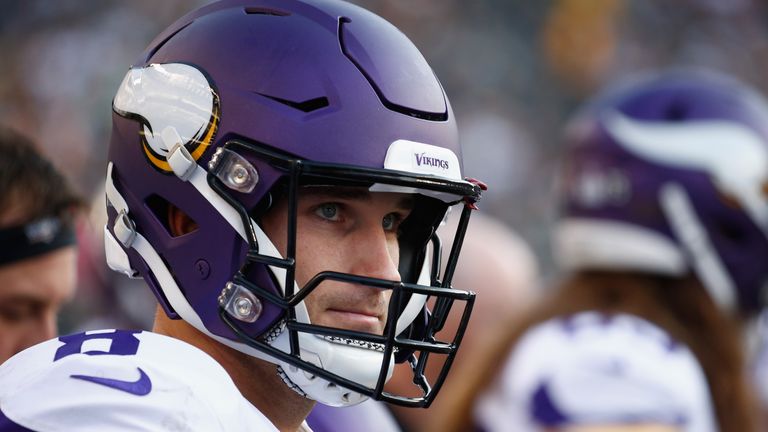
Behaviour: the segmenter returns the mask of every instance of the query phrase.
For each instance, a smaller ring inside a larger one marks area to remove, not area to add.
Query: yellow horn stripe
[[[217,129],[218,124],[218,110],[216,110],[212,117],[207,129],[205,137],[203,139],[191,154],[193,160],[197,161],[202,155],[210,144]],[[145,140],[142,144],[145,153],[150,162],[158,168],[166,172],[172,172],[172,169],[167,161],[156,156],[151,152]]]
[[[207,133],[203,139],[200,144],[191,154],[191,155],[196,162],[199,159],[210,144],[215,133],[217,128],[218,118],[218,108],[214,112],[210,122],[209,123]]]
[[[167,161],[156,157],[149,149],[147,144],[143,142],[143,148],[146,155],[152,164],[158,168],[166,172],[171,172],[172,170],[170,166]]]

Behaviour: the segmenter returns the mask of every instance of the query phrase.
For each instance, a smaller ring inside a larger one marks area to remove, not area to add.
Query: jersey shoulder
[[[14,356],[0,367],[0,412],[11,422],[36,431],[148,431],[225,430],[242,429],[244,425],[253,425],[254,430],[277,430],[264,416],[244,399],[224,369],[206,353],[180,340],[146,331],[116,330],[99,330],[58,337],[30,348]]]
[[[571,316],[554,318],[530,328],[517,343],[504,365],[500,380],[488,406],[517,406],[519,421],[548,426],[582,423],[603,424],[624,422],[628,420],[673,425],[689,430],[711,431],[711,405],[706,378],[696,358],[686,346],[673,339],[665,330],[642,318],[625,314],[608,315],[595,312],[583,312]]]

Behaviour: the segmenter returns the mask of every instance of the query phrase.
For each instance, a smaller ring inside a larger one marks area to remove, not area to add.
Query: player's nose
[[[397,241],[390,236],[379,226],[371,226],[361,231],[353,243],[354,248],[351,252],[350,257],[353,262],[352,269],[352,273],[369,277],[382,279],[400,281],[400,275],[398,267],[399,261],[399,252]]]

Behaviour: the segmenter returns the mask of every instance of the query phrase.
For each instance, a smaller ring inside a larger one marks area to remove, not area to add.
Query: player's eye
[[[324,203],[316,208],[315,213],[322,218],[332,221],[337,221],[339,218],[339,208],[338,204],[334,203]]]
[[[385,231],[397,231],[402,220],[403,219],[401,215],[397,213],[390,213],[385,215],[382,221],[382,226]]]
[[[7,322],[12,323],[17,322],[22,320],[22,316],[23,315],[18,312],[9,310],[0,310],[0,319]]]
[[[4,305],[0,305],[0,320],[4,321],[9,324],[18,323],[23,321],[29,318],[33,315],[34,311],[29,307],[20,306]]]

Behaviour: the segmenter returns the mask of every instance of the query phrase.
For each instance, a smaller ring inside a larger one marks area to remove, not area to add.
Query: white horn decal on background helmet
[[[712,180],[721,190],[737,199],[756,220],[760,222],[762,229],[768,233],[768,203],[759,187],[768,180],[768,154],[760,138],[754,131],[739,123],[720,120],[707,121],[703,120],[676,124],[667,122],[639,121],[631,119],[615,111],[605,116],[605,123],[607,130],[620,145],[632,153],[646,159],[670,166],[694,169],[699,169],[712,175]]]

